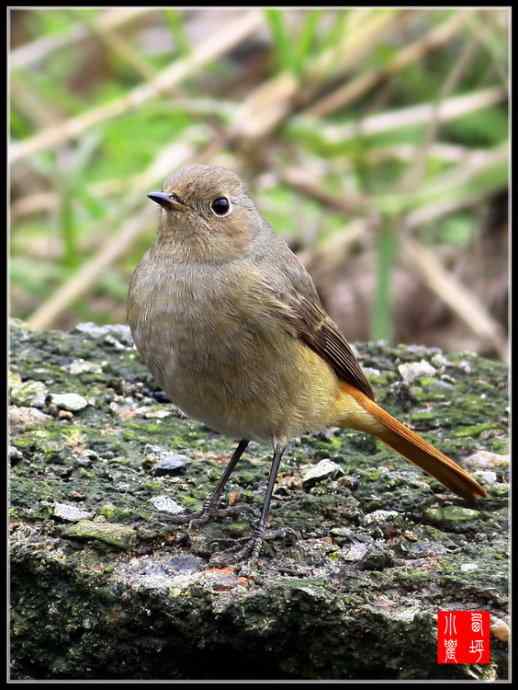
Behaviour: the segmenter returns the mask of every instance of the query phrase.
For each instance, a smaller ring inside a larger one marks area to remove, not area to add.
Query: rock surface
[[[19,321],[11,324],[11,453],[11,678],[16,679],[503,679],[507,678],[508,581],[508,420],[507,371],[503,365],[469,354],[442,354],[436,349],[358,345],[357,351],[383,406],[474,471],[492,471],[487,500],[469,506],[372,438],[358,432],[333,430],[295,440],[284,459],[274,497],[270,525],[277,538],[267,543],[256,566],[216,568],[210,564],[211,553],[250,533],[250,516],[220,518],[202,527],[174,526],[159,509],[170,497],[175,510],[197,510],[217,481],[234,444],[183,415],[167,402],[136,355],[126,328],[84,325],[71,332],[29,332]],[[438,609],[488,609],[493,616],[492,663],[488,666],[435,665],[436,617]],[[268,445],[251,444],[228,484],[227,499],[260,509],[271,457]],[[145,462],[148,445],[189,458],[184,473],[157,475],[154,462]],[[303,473],[326,458],[342,470],[303,486]],[[77,395],[89,403],[64,415],[52,395]],[[398,367],[418,361],[421,375],[406,384]],[[78,507],[67,522],[60,504]],[[437,369],[431,378],[423,361]]]

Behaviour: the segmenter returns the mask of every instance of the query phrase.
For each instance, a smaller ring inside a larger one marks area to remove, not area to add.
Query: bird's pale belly
[[[288,335],[276,336],[275,345],[266,338],[248,335],[246,339],[232,338],[203,347],[204,338],[170,341],[159,361],[149,361],[148,365],[173,402],[187,414],[203,422],[216,431],[238,438],[258,440],[270,440],[274,437],[290,437],[323,428],[331,422],[334,402],[339,389],[336,377],[328,365],[299,341]]]

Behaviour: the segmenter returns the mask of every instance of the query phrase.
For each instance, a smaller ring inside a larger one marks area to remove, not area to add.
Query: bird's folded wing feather
[[[310,276],[297,261],[296,271],[287,261],[283,266],[282,286],[278,281],[261,282],[261,299],[272,315],[279,319],[289,333],[304,342],[330,365],[340,379],[358,389],[374,401],[374,393],[350,346],[334,322],[321,305],[316,289]]]
[[[361,368],[350,346],[334,322],[324,310],[317,304],[300,295],[296,295],[291,298],[291,305],[296,325],[298,337],[316,352],[330,365],[341,380],[350,384],[361,391],[374,401],[374,393]]]

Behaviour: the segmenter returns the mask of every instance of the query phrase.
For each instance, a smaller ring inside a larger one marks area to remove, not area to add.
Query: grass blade
[[[376,242],[376,256],[377,260],[375,296],[373,307],[371,327],[371,337],[376,340],[380,339],[391,343],[393,336],[392,295],[392,280],[394,260],[397,252],[397,238],[391,227],[386,223],[380,228]]]

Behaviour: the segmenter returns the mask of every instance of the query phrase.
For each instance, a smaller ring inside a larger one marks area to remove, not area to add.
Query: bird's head
[[[229,260],[245,254],[264,223],[240,179],[234,172],[222,167],[199,165],[191,165],[178,170],[165,181],[161,191],[148,193],[148,197],[162,207],[158,243],[171,246],[180,254],[184,253],[190,260],[204,262],[217,262]]]

